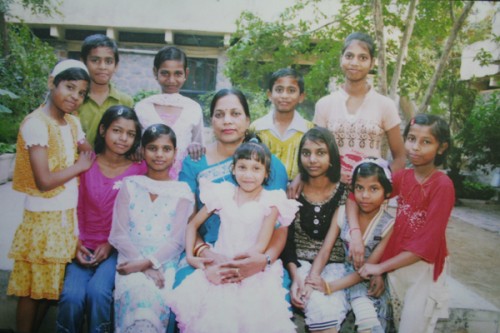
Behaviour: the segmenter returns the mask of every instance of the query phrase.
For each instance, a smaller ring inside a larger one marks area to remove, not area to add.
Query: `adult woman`
[[[215,142],[207,146],[206,153],[199,161],[192,160],[189,156],[185,158],[178,180],[187,182],[196,196],[198,210],[202,205],[199,198],[199,179],[204,178],[217,183],[224,181],[234,182],[231,172],[232,157],[237,148],[244,142],[250,122],[250,115],[247,101],[242,92],[236,89],[222,89],[215,94],[210,105],[210,114]],[[235,283],[264,269],[278,258],[286,242],[287,228],[278,228],[274,232],[269,246],[264,254],[250,253],[245,253],[235,258],[227,258],[213,252],[207,247],[197,253],[201,257],[206,258],[205,265],[209,267],[205,271],[209,280],[215,283]],[[272,155],[270,175],[265,189],[286,189],[287,175],[285,167],[276,157]],[[204,242],[213,244],[217,238],[220,222],[218,215],[213,214],[203,225],[199,230],[199,239],[195,248]],[[174,288],[188,275],[194,271],[193,267],[187,266],[177,272]],[[171,319],[168,332],[174,332],[174,330]]]

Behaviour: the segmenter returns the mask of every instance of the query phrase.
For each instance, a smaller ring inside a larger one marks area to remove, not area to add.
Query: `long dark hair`
[[[446,160],[448,152],[452,146],[452,143],[449,125],[441,118],[435,115],[423,113],[421,113],[412,118],[406,126],[404,130],[403,136],[406,142],[406,140],[411,127],[416,124],[426,126],[430,126],[431,133],[441,145],[447,142],[448,146],[441,154],[436,154],[434,161],[434,166],[439,166],[443,164]]]
[[[301,159],[301,152],[306,140],[309,140],[316,143],[320,142],[325,144],[328,150],[330,161],[330,165],[327,171],[327,175],[330,181],[334,183],[339,182],[341,174],[341,170],[340,157],[337,145],[335,139],[332,134],[328,129],[321,127],[314,127],[307,131],[303,136],[300,142],[299,146],[298,167],[302,181],[307,182],[309,179],[309,175],[303,165]]]
[[[136,135],[132,146],[125,154],[125,156],[129,156],[135,152],[139,146],[141,138],[141,133],[142,127],[134,110],[133,109],[123,105],[115,105],[108,108],[104,113],[97,128],[98,132],[95,138],[94,145],[94,150],[96,154],[102,153],[105,148],[105,140],[104,135],[100,135],[99,132],[102,126],[105,133],[110,126],[111,126],[113,122],[120,118],[131,120],[134,122]]]

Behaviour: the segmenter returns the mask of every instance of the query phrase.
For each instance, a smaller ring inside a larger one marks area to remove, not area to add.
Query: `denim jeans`
[[[94,268],[85,267],[78,264],[75,260],[66,267],[66,272],[63,289],[59,301],[57,319],[57,333],[77,333],[81,331],[85,315],[87,314],[88,332],[96,333],[113,332],[112,321],[113,293],[117,260],[117,254],[115,250],[110,257]]]

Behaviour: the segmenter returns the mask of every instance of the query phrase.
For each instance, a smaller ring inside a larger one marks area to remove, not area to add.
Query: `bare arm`
[[[373,275],[381,275],[384,273],[392,271],[415,263],[421,260],[421,258],[415,254],[408,251],[404,251],[394,257],[387,260],[381,263],[377,264],[364,264],[358,272],[362,278],[368,279]]]
[[[359,208],[356,202],[349,198],[346,203],[346,212],[347,218],[349,225],[349,231],[351,239],[350,246],[350,255],[354,263],[354,266],[356,269],[362,266],[364,262],[365,249],[359,224],[358,216],[359,212]]]
[[[309,275],[314,276],[319,276],[327,263],[336,240],[339,234],[339,229],[337,221],[339,209],[337,209],[334,214],[331,221],[329,229],[321,247],[321,248],[313,262]]]
[[[385,132],[391,152],[393,160],[391,164],[391,168],[392,172],[396,172],[396,171],[404,169],[405,166],[406,156],[403,139],[400,130],[399,125],[398,125]]]
[[[40,145],[35,145],[28,148],[31,166],[37,187],[41,191],[49,191],[65,183],[91,167],[94,158],[90,152],[82,152],[79,157],[76,163],[62,170],[51,172],[49,168],[48,157],[48,148]]]

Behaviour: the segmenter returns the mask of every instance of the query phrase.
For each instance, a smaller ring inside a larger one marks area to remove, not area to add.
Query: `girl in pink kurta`
[[[444,162],[446,154],[451,143],[449,127],[440,117],[421,113],[411,120],[404,132],[406,153],[414,168],[399,171],[393,175],[394,194],[399,195],[397,213],[393,232],[379,264],[366,264],[357,272],[364,278],[388,272],[388,282],[394,309],[395,322],[401,332],[433,332],[438,318],[446,318],[448,314],[448,291],[446,287],[446,263],[447,251],[445,230],[454,204],[455,195],[453,184],[448,177],[436,168]]]
[[[171,175],[173,179],[177,179],[182,166],[182,162],[188,151],[188,148],[202,150],[203,138],[203,117],[200,105],[195,101],[187,97],[183,96],[179,93],[189,74],[189,69],[187,66],[187,57],[183,51],[175,47],[167,46],[158,51],[155,57],[153,70],[155,78],[161,87],[162,93],[148,97],[140,101],[135,107],[140,121],[144,129],[153,124],[162,123],[172,128],[176,134],[177,140],[177,152],[176,159],[171,169]]]
[[[77,211],[78,218],[79,236],[76,258],[66,268],[66,275],[58,309],[57,326],[58,332],[79,332],[85,317],[87,318],[89,331],[94,332],[107,328],[111,331],[114,281],[117,254],[108,241],[111,228],[113,206],[124,177],[145,174],[147,169],[145,163],[134,163],[128,158],[139,146],[141,130],[141,126],[133,109],[120,105],[115,105],[106,110],[98,126],[98,132],[94,145],[97,156],[90,169],[80,175],[79,193]]]
[[[206,204],[189,223],[186,233],[186,254],[188,262],[198,270],[186,278],[167,300],[175,313],[181,332],[203,333],[264,332],[295,332],[295,326],[290,319],[292,315],[285,299],[286,290],[282,285],[283,268],[280,259],[272,265],[269,256],[267,269],[237,283],[218,284],[206,274],[205,267],[210,265],[211,260],[197,256],[209,246],[204,243],[196,243],[197,228],[213,213],[219,214],[221,219],[219,234],[213,250],[221,256],[231,259],[246,251],[265,253],[277,220],[282,228],[289,225],[293,220],[299,204],[294,200],[287,199],[284,190],[265,190],[262,186],[269,174],[271,156],[266,146],[251,142],[242,145],[236,150],[233,160],[233,175],[238,185],[227,182],[217,184],[209,182],[201,182],[200,200]]]

